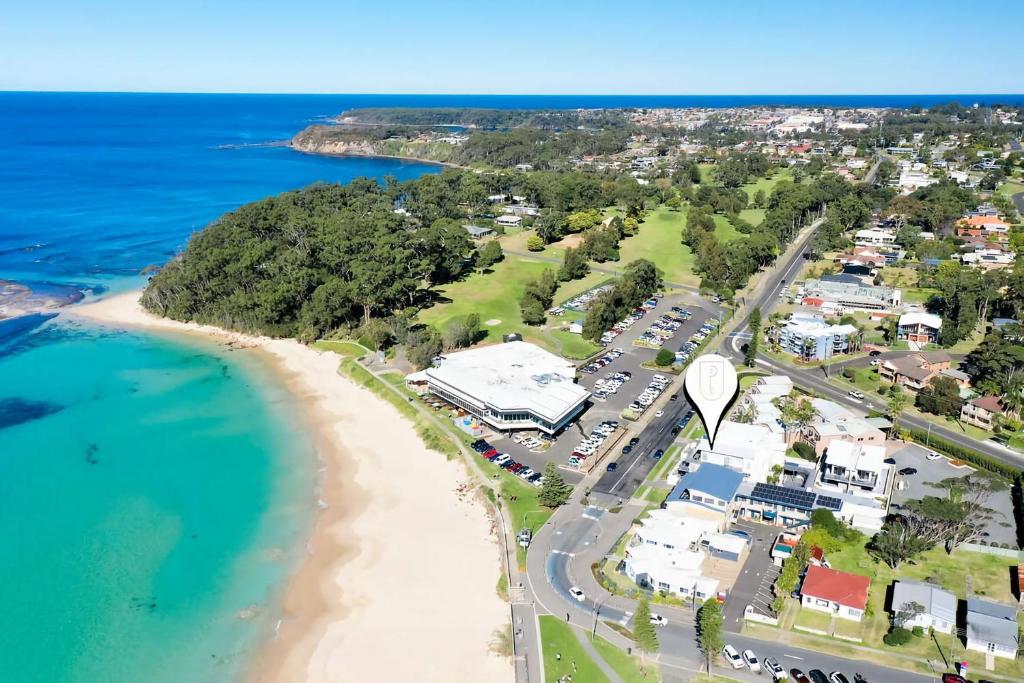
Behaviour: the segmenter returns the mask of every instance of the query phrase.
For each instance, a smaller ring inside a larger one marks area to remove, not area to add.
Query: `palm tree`
[[[896,434],[898,420],[906,404],[906,398],[901,388],[897,384],[890,387],[887,405],[889,418],[892,423],[892,432]]]

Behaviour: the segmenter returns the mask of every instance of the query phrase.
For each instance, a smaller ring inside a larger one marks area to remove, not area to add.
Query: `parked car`
[[[848,392],[848,395],[855,399],[860,400],[864,399],[865,395],[861,392],[856,390],[852,390]]]
[[[849,683],[849,679],[845,675],[838,671],[834,671],[829,674],[829,681],[832,683]]]
[[[640,437],[632,437],[630,440],[629,444],[633,446],[637,445],[640,441]]]
[[[878,359],[873,359],[870,363],[871,366],[879,366],[882,362]]]
[[[742,658],[749,669],[753,672],[760,673],[761,669],[760,663],[754,652],[749,649],[745,649],[742,654]]]
[[[579,602],[583,602],[585,599],[585,595],[583,591],[578,587],[574,586],[569,589],[570,595]]]
[[[799,669],[794,668],[790,670],[790,675],[794,683],[811,683],[809,678]]]
[[[660,615],[655,613],[651,613],[650,618],[650,623],[659,626],[665,626],[668,622],[666,618]]]
[[[653,459],[658,460],[664,455],[664,450],[662,449],[657,449],[652,455]]]
[[[871,350],[868,355],[871,357],[875,357],[880,356],[882,352],[879,350]]]
[[[813,683],[829,683],[827,676],[822,671],[817,669],[812,669],[808,674]]]
[[[945,673],[942,677],[942,683],[969,683],[965,678],[956,674],[950,673]]]
[[[917,474],[918,470],[912,467],[907,467],[899,470],[898,473],[904,476],[909,476]]]
[[[664,410],[659,410],[655,412],[655,417],[662,417],[664,414]]]
[[[776,659],[772,657],[768,657],[763,662],[765,670],[767,670],[776,682],[787,680],[788,677],[786,672],[780,665]]]
[[[928,455],[925,457],[930,461],[934,461],[939,459],[943,456],[938,453],[933,451],[929,451]]]
[[[627,444],[627,445],[623,447],[622,452],[624,454],[628,454],[633,450],[633,446]]]
[[[618,462],[611,462],[607,464],[606,471],[611,472],[616,470],[618,466]]]
[[[726,645],[723,650],[723,655],[726,660],[734,669],[743,668],[745,665],[738,651],[731,645]]]

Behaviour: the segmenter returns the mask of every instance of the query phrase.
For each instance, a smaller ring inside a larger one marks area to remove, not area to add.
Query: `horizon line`
[[[481,92],[310,92],[231,91],[141,90],[89,90],[40,89],[36,90],[0,90],[0,94],[115,94],[138,95],[239,95],[262,96],[367,96],[452,97],[902,97],[954,97],[994,97],[1003,96],[1024,97],[1024,92],[856,92],[800,93],[767,92],[763,93],[602,93],[598,92],[564,93],[515,93]]]

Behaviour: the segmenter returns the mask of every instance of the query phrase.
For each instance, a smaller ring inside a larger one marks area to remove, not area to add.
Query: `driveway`
[[[773,598],[771,588],[780,569],[773,565],[770,554],[773,542],[782,529],[778,527],[743,520],[733,523],[729,529],[743,531],[751,535],[752,541],[750,552],[740,573],[728,596],[724,609],[724,629],[731,632],[739,632],[742,627],[744,610],[749,605],[762,614],[773,617],[769,606]]]

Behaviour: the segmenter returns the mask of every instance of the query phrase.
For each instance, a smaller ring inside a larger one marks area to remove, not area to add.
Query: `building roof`
[[[894,583],[892,597],[892,610],[896,612],[902,610],[908,603],[916,603],[924,607],[926,614],[949,623],[956,623],[957,599],[952,593],[930,583],[906,580],[899,580]]]
[[[720,500],[731,501],[743,480],[743,474],[723,466],[705,462],[700,465],[698,469],[688,472],[677,484],[669,495],[667,501],[680,500],[684,491],[693,490],[709,494]]]
[[[990,395],[974,399],[970,402],[975,406],[993,413],[1002,413],[1004,409],[1001,399],[997,396]]]
[[[462,226],[472,237],[481,237],[490,235],[495,232],[492,228],[473,225],[467,225]]]
[[[575,383],[576,368],[574,364],[527,342],[516,341],[446,354],[439,366],[426,369],[426,373],[431,382],[449,386],[501,412],[528,411],[552,423],[556,423],[589,397],[589,392]]]
[[[1016,619],[1015,607],[970,597],[967,601],[966,631],[968,639],[986,643],[994,643],[1006,649],[1016,650],[1018,646],[1018,625]]]
[[[702,438],[699,444],[700,450],[738,458],[745,460],[752,460],[770,456],[772,450],[783,454],[787,448],[784,439],[764,425],[739,423],[726,420],[720,425],[713,449],[706,437]]]
[[[934,314],[923,312],[909,312],[900,316],[899,321],[899,325],[923,325],[937,330],[941,328],[942,322],[942,318]]]
[[[808,569],[801,588],[801,594],[830,601],[845,606],[861,610],[865,609],[870,581],[868,577],[826,568],[814,565],[810,565]]]
[[[834,467],[843,467],[847,469],[875,472],[880,472],[884,464],[885,454],[885,446],[851,442],[837,439],[830,441],[825,454],[826,463]]]

